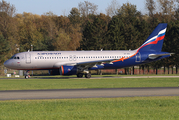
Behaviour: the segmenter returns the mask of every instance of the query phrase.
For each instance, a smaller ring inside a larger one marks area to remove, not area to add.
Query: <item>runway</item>
[[[14,90],[0,91],[0,100],[18,100],[37,99],[64,99],[83,98],[107,98],[126,97],[133,97],[152,96],[179,96],[179,87],[157,87],[153,88],[111,88],[93,89],[64,89],[46,90]]]

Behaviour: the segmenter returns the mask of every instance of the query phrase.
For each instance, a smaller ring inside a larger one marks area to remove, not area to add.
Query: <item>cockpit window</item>
[[[13,56],[9,59],[20,59],[20,57],[19,56],[15,57],[17,56]]]
[[[14,56],[13,56],[9,59],[14,59]]]

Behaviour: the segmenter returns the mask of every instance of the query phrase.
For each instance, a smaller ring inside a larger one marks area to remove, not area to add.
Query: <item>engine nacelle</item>
[[[77,72],[77,67],[75,66],[67,66],[63,65],[65,66],[61,66],[60,71],[60,75],[76,75],[78,71]]]

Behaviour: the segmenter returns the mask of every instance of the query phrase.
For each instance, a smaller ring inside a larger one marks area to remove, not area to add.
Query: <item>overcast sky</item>
[[[45,13],[50,11],[59,16],[62,15],[68,15],[70,11],[73,7],[77,7],[78,9],[78,5],[80,2],[84,2],[85,0],[4,0],[7,2],[14,5],[16,9],[16,13],[20,13],[22,14],[24,12],[32,12],[30,13],[41,15]],[[128,2],[132,4],[137,6],[137,10],[143,12],[141,13],[146,13],[145,5],[145,1],[147,0],[117,0],[119,3],[121,5]],[[112,0],[86,0],[87,1],[88,1],[95,4],[96,5],[98,5],[98,13],[106,13],[105,9],[110,5]]]

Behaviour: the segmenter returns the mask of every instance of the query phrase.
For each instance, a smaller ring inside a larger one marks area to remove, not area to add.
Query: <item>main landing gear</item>
[[[82,78],[83,77],[83,73],[78,73],[77,76],[78,78]]]
[[[86,74],[85,75],[86,78],[91,78],[91,73],[88,73]]]
[[[82,78],[84,74],[84,73],[78,73],[77,76],[78,78]],[[91,73],[85,73],[85,76],[87,78],[91,78]]]

